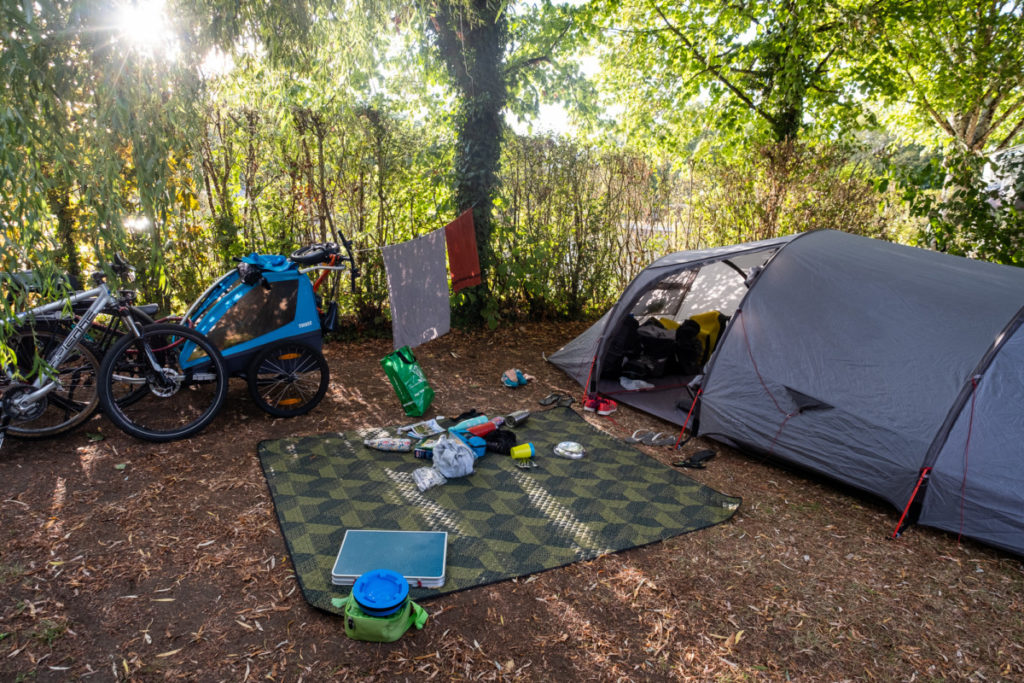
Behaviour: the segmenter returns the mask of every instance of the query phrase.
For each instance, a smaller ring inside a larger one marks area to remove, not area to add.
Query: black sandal
[[[716,456],[715,450],[706,449],[697,452],[686,460],[674,462],[672,466],[696,469],[702,469],[706,468],[706,463]]]

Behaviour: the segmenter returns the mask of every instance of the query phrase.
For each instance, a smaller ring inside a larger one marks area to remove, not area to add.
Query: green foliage
[[[560,103],[578,116],[594,118],[597,114],[597,93],[591,81],[582,75],[580,61],[590,46],[591,40],[587,28],[590,11],[584,6],[555,4],[548,0],[534,4],[517,4],[509,7],[509,55],[505,60],[504,69],[508,83],[509,93],[508,110],[522,120],[536,114],[541,103]]]
[[[641,156],[625,152],[606,152],[568,141],[541,137],[525,138],[509,138],[503,161],[502,192],[499,203],[499,228],[495,233],[494,249],[499,257],[492,274],[492,287],[502,318],[580,318],[600,313],[617,298],[623,286],[655,257],[672,246],[671,226],[666,220],[676,178],[666,167],[656,168]]]
[[[657,125],[673,125],[691,102],[705,98],[717,115],[715,129],[723,133],[738,133],[753,119],[764,136],[776,142],[799,138],[809,116],[819,116],[823,111],[850,103],[850,94],[833,76],[834,66],[843,56],[851,35],[870,3],[827,0],[796,2],[789,0],[759,0],[755,2],[723,3],[710,0],[692,0],[668,5],[649,0],[628,0],[612,4],[594,3],[596,23],[613,41],[604,63],[612,83],[623,95],[630,116],[652,114]]]
[[[0,183],[1,269],[13,271],[55,260],[65,271],[80,275],[83,261],[100,267],[115,250],[129,253],[140,269],[140,283],[148,296],[167,305],[171,299],[163,244],[181,230],[182,217],[195,209],[188,170],[193,141],[202,140],[200,108],[205,92],[198,65],[214,45],[227,49],[241,36],[262,36],[270,55],[282,54],[284,45],[298,45],[308,26],[307,3],[220,2],[196,4],[185,1],[165,8],[163,15],[178,39],[156,34],[139,43],[118,22],[124,5],[97,0],[57,0],[37,4],[15,0],[0,4],[0,69],[6,75],[0,90]],[[130,238],[124,226],[142,216],[151,228],[147,239]]]
[[[953,141],[960,149],[976,152],[997,151],[1012,145],[1024,127],[1024,48],[1024,5],[1018,0],[1003,3],[986,0],[927,0],[913,3],[891,3],[872,17],[871,28],[857,44],[855,72],[859,80],[890,106],[912,103],[911,134],[930,129]]]
[[[302,88],[282,87],[277,74],[262,73],[262,82],[249,82],[250,94],[265,92],[266,96],[251,96],[245,106],[210,108],[207,134],[200,152],[199,205],[208,212],[223,239],[212,242],[202,224],[187,224],[167,254],[176,261],[177,288],[185,302],[193,298],[218,271],[230,266],[230,257],[253,251],[286,254],[307,242],[340,241],[340,235],[348,236],[359,250],[361,276],[355,295],[341,297],[342,304],[363,324],[381,324],[386,309],[387,289],[379,247],[405,240],[443,225],[448,219],[449,193],[450,141],[445,130],[428,130],[386,109],[334,99],[315,103]]]
[[[788,143],[765,144],[751,154],[740,157],[729,155],[727,149],[714,150],[705,157],[693,160],[695,179],[689,193],[691,203],[687,230],[688,240],[694,244],[734,243],[817,229],[833,229],[891,239],[898,237],[904,227],[892,193],[878,186],[876,170],[863,161],[856,161],[850,150],[831,143]]]
[[[927,220],[927,225],[920,233],[918,241],[939,251],[1012,265],[1024,265],[1024,156],[1017,152],[990,159],[968,152],[951,151],[942,159],[935,159],[930,169],[930,185],[944,188],[940,190],[929,190],[927,186],[907,184],[906,192],[913,214]]]
[[[78,240],[101,252],[117,244],[123,216],[141,210],[153,217],[166,198],[168,177],[178,148],[176,132],[188,129],[190,118],[178,104],[195,98],[200,83],[186,61],[176,65],[133,51],[112,29],[112,8],[106,3],[64,1],[40,4],[4,3],[1,11],[3,32],[0,66],[6,76],[0,100],[0,116],[7,125],[0,152],[4,201],[0,203],[0,220],[10,240],[4,250],[5,268],[36,260],[54,247],[51,215],[44,202],[49,196],[51,204],[87,234]]]

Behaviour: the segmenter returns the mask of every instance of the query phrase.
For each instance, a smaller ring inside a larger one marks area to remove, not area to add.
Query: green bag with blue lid
[[[352,639],[370,642],[393,642],[399,639],[414,625],[418,631],[423,628],[428,618],[426,610],[408,598],[396,613],[382,617],[372,616],[365,613],[354,598],[350,595],[343,598],[334,598],[331,603],[337,607],[344,607],[345,634]]]
[[[332,604],[337,607],[344,607],[345,630],[348,637],[358,640],[373,642],[392,642],[398,640],[414,624],[419,631],[427,621],[427,612],[409,598],[409,584],[402,574],[388,569],[376,569],[362,573],[355,582],[349,597],[332,599]]]

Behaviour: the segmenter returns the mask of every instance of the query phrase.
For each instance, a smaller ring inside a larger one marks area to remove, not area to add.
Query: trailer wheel
[[[329,367],[321,352],[305,344],[297,342],[284,342],[267,346],[252,359],[247,372],[247,381],[250,394],[259,407],[270,414],[279,417],[293,417],[306,414],[319,404],[326,392],[329,382]]]

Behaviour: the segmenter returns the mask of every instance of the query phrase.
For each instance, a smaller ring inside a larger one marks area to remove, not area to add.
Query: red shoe
[[[586,411],[596,412],[599,415],[605,416],[613,413],[617,410],[617,406],[616,402],[610,399],[600,398],[589,398],[584,400],[583,406]]]

